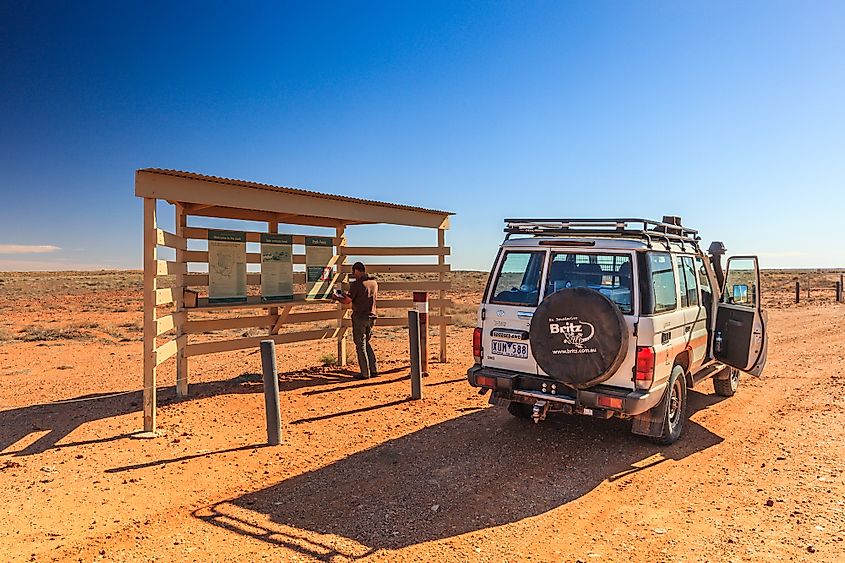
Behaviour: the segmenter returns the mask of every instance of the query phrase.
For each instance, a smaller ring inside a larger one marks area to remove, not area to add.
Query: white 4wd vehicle
[[[766,315],[761,306],[760,279],[756,256],[730,257],[724,275],[721,267],[722,243],[712,243],[707,256],[699,247],[697,231],[682,227],[678,217],[664,217],[662,222],[642,219],[508,219],[504,239],[484,292],[473,337],[474,366],[468,370],[469,384],[492,392],[490,403],[505,405],[513,415],[541,422],[549,412],[577,413],[600,418],[633,418],[633,433],[649,436],[666,445],[679,439],[686,421],[687,390],[712,377],[716,393],[728,397],[736,392],[740,371],[759,376],[765,364],[767,347]]]

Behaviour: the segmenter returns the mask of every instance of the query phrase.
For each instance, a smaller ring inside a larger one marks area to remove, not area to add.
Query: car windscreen
[[[499,269],[496,275],[496,281],[490,296],[490,303],[508,305],[537,306],[539,297],[543,263],[545,252],[541,251],[507,251],[499,264]]]
[[[553,252],[550,257],[545,294],[547,296],[564,288],[581,287],[593,289],[603,294],[616,304],[624,314],[633,314],[632,283],[632,263],[630,255],[568,252]]]

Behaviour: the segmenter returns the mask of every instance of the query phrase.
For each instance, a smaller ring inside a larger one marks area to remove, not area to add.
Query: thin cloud
[[[61,248],[53,245],[26,245],[4,244],[0,244],[0,254],[10,255],[15,254],[42,254],[55,252],[61,250]]]

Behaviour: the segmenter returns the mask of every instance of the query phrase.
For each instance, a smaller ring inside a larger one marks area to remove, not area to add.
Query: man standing
[[[359,379],[367,379],[378,376],[375,356],[370,341],[376,318],[376,304],[378,288],[377,282],[366,274],[364,263],[356,262],[352,268],[352,274],[355,279],[350,285],[350,289],[348,293],[337,291],[333,297],[344,304],[352,303],[352,317],[353,339],[356,349],[360,373]]]

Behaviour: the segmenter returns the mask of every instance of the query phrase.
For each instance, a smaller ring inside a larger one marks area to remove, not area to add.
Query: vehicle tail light
[[[472,344],[473,355],[475,358],[476,363],[480,363],[482,355],[482,328],[475,328],[473,333]]]
[[[493,377],[480,375],[476,377],[476,382],[478,386],[491,388],[495,388],[496,384],[496,379]]]
[[[613,409],[621,410],[623,406],[623,399],[619,398],[604,396],[599,396],[597,400],[597,405],[603,407]]]
[[[655,361],[655,353],[653,347],[638,347],[637,351],[635,379],[635,384],[638,389],[648,389],[651,387],[654,375]]]

